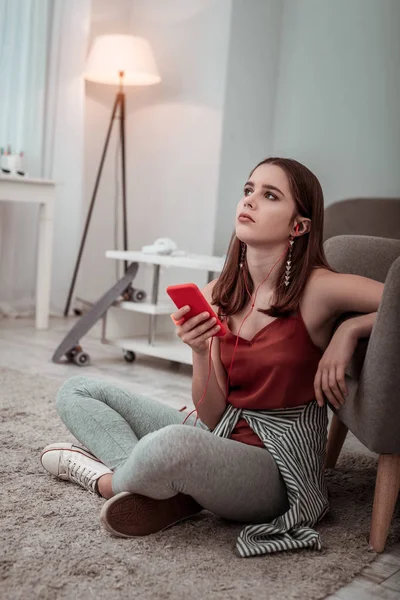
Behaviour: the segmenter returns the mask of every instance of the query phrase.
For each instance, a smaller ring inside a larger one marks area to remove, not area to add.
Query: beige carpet
[[[337,470],[328,475],[331,497],[331,512],[317,528],[322,533],[323,551],[304,550],[246,559],[238,557],[235,552],[235,540],[243,525],[227,522],[206,511],[166,531],[146,538],[126,540],[111,537],[102,530],[98,518],[103,501],[72,484],[60,482],[43,472],[39,463],[39,451],[48,443],[73,439],[56,415],[53,399],[59,384],[55,381],[0,368],[1,477],[0,482],[0,596],[2,600],[137,598],[141,600],[180,599],[255,599],[320,599],[342,586],[377,556],[367,548],[376,464],[374,459],[342,455]],[[388,544],[400,538],[400,511],[397,509]]]

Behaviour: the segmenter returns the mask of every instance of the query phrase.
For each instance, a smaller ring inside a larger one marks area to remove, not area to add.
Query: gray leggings
[[[289,506],[284,481],[271,454],[266,449],[215,436],[199,419],[194,428],[195,413],[182,425],[186,415],[156,400],[129,392],[96,378],[76,376],[67,380],[57,394],[57,411],[65,425],[80,442],[113,471],[112,486],[114,493],[125,491],[137,493],[157,499],[167,499],[179,493],[190,495],[204,508],[224,518],[240,522],[259,523],[269,521],[288,510]]]

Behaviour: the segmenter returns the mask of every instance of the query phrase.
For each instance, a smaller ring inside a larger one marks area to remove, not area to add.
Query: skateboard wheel
[[[123,353],[124,358],[126,362],[134,362],[136,358],[136,354],[132,351],[128,350],[124,350]]]
[[[66,354],[65,356],[66,356],[69,362],[75,362],[74,356],[75,357],[78,353],[82,352],[82,347],[79,345],[77,345],[69,350]]]
[[[83,366],[89,363],[90,358],[88,354],[84,352],[80,351],[75,354],[72,359],[75,364],[79,366]]]

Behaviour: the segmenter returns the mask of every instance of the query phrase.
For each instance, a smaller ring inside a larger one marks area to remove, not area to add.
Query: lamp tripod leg
[[[124,251],[128,251],[127,213],[126,186],[126,164],[125,141],[125,95],[123,91],[119,91],[120,99],[121,108],[120,113],[120,128],[122,168],[122,197],[123,219],[123,243]],[[125,259],[124,264],[125,272],[127,271],[128,263]]]
[[[71,301],[81,260],[85,243],[90,222],[97,192],[100,181],[102,171],[109,142],[113,124],[118,107],[121,101],[120,93],[117,93],[110,121],[102,154],[97,174],[89,209],[81,241],[70,287],[66,304],[64,311],[64,317],[68,316]]]

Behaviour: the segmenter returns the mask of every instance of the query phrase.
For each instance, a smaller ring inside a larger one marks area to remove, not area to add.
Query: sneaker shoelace
[[[98,494],[96,487],[97,479],[97,473],[86,466],[78,464],[71,459],[68,460],[67,471],[68,477],[73,481],[93,493]]]

